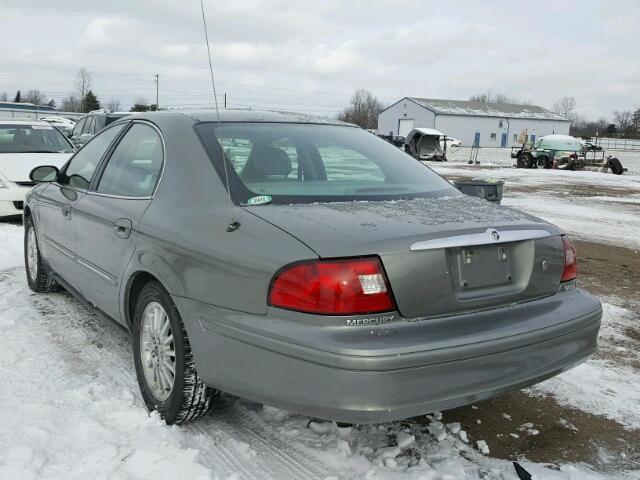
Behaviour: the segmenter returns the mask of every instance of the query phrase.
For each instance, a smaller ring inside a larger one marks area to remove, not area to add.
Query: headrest
[[[242,173],[244,178],[257,179],[265,178],[269,176],[281,176],[285,177],[291,173],[293,169],[290,158],[285,151],[280,148],[268,145],[264,145],[256,148],[251,154],[251,161],[248,170]]]

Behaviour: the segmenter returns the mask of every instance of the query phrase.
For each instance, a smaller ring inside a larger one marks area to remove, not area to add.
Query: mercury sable
[[[576,249],[559,228],[527,214],[463,195],[425,165],[356,126],[295,115],[248,111],[201,112],[149,112],[119,120],[95,136],[61,169],[39,166],[30,176],[40,183],[28,196],[24,211],[26,272],[29,286],[38,293],[64,287],[131,331],[136,372],[145,403],[170,423],[181,423],[203,415],[214,406],[213,398],[220,390],[310,416],[344,422],[381,422],[463,405],[539,382],[581,363],[595,351],[601,316],[600,302],[577,286]]]

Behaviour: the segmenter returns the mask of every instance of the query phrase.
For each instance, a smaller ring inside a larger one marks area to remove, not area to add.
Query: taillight
[[[316,260],[299,263],[286,267],[277,274],[272,282],[269,294],[269,304],[276,307],[310,313],[330,315],[349,315],[387,312],[395,309],[395,304],[380,260],[376,257],[333,260]]]
[[[577,253],[575,247],[567,236],[563,235],[562,237],[564,249],[564,267],[561,281],[564,282],[576,279],[578,272],[578,268]]]

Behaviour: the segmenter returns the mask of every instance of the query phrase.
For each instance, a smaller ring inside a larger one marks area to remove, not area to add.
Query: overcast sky
[[[561,96],[575,96],[579,113],[589,117],[611,117],[612,111],[640,106],[640,1],[446,1],[415,1],[385,0],[355,1],[205,0],[218,93],[227,92],[230,106],[268,107],[333,115],[348,101],[352,90],[365,87],[388,104],[404,96],[461,99],[492,90],[548,107]],[[140,96],[155,103],[154,73],[160,74],[160,106],[202,107],[212,102],[199,1],[131,0],[88,1],[84,0],[31,1],[27,0],[0,0],[0,91],[13,96],[16,90],[38,89],[59,102],[71,89],[75,72],[84,64],[93,74],[93,89],[102,102],[117,98],[125,108]]]

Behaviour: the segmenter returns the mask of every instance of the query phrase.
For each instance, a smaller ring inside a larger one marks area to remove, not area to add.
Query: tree
[[[79,98],[74,94],[67,95],[67,97],[63,99],[62,106],[62,111],[73,112],[81,112],[81,102]]]
[[[92,83],[92,75],[87,68],[83,66],[79,70],[74,81],[74,88],[78,98],[79,98],[81,103],[81,107],[80,111],[83,112],[87,111],[85,103],[86,99],[87,92],[91,89]]]
[[[553,104],[552,108],[553,112],[566,118],[572,121],[572,122],[576,120],[576,116],[575,112],[576,102],[574,97],[565,96],[560,99]]]
[[[31,103],[35,105],[44,105],[45,101],[45,97],[38,89],[33,89],[28,91],[24,97],[23,96],[22,102],[27,103]]]
[[[638,108],[633,112],[632,119],[632,123],[635,133],[640,135],[640,108]]]
[[[100,103],[96,96],[92,91],[93,90],[88,90],[83,103],[84,103],[85,113],[96,110],[100,109]]]
[[[605,130],[604,129],[603,135],[607,137],[614,137],[617,133],[616,125],[614,124],[608,124],[608,125]]]
[[[13,102],[16,103],[21,103],[22,98],[21,96],[21,92],[22,91],[18,90],[14,98]]]
[[[493,94],[490,89],[487,93],[472,95],[469,99],[469,101],[484,103],[506,104],[529,105],[532,103],[529,101],[523,101],[515,97],[511,97],[507,95],[499,93]]]
[[[148,103],[146,99],[144,98],[138,98],[130,110],[132,112],[142,112],[149,111],[150,108]]]
[[[626,110],[622,111],[614,111],[614,118],[615,124],[620,135],[625,138],[629,138],[633,136],[633,114],[631,110]]]
[[[54,99],[52,97],[47,104],[47,106],[52,107],[54,109],[56,109],[57,105]]]
[[[0,101],[5,102],[9,101],[8,100],[8,96],[6,92],[3,92],[0,96]]]
[[[337,115],[339,120],[356,124],[365,129],[373,129],[377,128],[378,116],[381,111],[386,107],[370,92],[365,89],[357,89],[354,93],[351,99],[351,103],[341,112]]]
[[[113,112],[121,110],[120,109],[120,101],[113,99],[112,99],[107,103],[106,108],[109,112]]]

